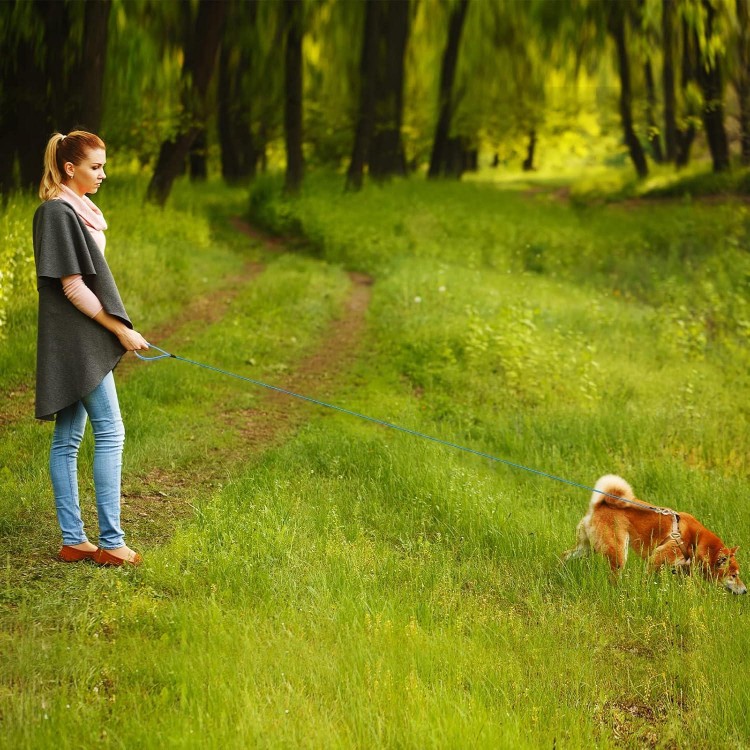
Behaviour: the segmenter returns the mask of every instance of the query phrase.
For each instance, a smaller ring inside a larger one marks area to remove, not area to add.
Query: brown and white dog
[[[612,573],[616,575],[625,564],[630,546],[655,569],[667,564],[687,572],[696,567],[708,578],[722,584],[729,591],[735,594],[745,594],[748,590],[739,575],[739,567],[734,555],[739,547],[727,548],[718,536],[703,526],[690,514],[663,509],[667,513],[656,512],[653,508],[635,497],[629,484],[618,475],[605,475],[598,480],[586,514],[577,526],[577,546],[563,554],[563,562],[597,552],[608,559]]]

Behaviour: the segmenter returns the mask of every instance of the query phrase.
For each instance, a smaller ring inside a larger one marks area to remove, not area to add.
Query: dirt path
[[[180,470],[155,469],[142,477],[126,479],[123,489],[123,523],[132,531],[133,537],[149,544],[162,543],[169,538],[176,522],[192,513],[190,499],[197,493],[213,492],[232,465],[245,462],[248,458],[283,442],[314,412],[310,404],[273,390],[262,390],[258,405],[251,409],[236,410],[229,403],[215,406],[217,418],[223,420],[231,438],[223,452],[215,451],[198,466],[192,466],[189,478]],[[274,380],[274,386],[315,398],[323,398],[334,389],[356,358],[359,351],[371,294],[372,279],[362,274],[350,273],[351,287],[340,317],[332,322],[316,347],[280,380]],[[208,298],[196,302],[168,329],[162,329],[159,334],[162,340],[171,339],[178,345],[180,327],[197,319],[212,323],[220,319],[237,293],[264,269],[260,264],[252,264],[237,280],[238,285],[230,298],[225,288]],[[233,226],[253,240],[261,242],[268,252],[284,252],[285,246],[280,239],[263,234],[240,219],[233,219]]]

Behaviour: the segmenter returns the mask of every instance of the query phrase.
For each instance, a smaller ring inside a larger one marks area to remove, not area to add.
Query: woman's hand
[[[118,334],[118,339],[124,348],[129,351],[145,350],[150,348],[149,347],[148,343],[142,335],[136,331],[125,327],[125,330]]]
[[[120,319],[111,315],[102,309],[93,319],[115,335],[116,335],[122,346],[129,351],[145,350],[149,348],[148,343],[142,335],[136,331],[131,329]]]

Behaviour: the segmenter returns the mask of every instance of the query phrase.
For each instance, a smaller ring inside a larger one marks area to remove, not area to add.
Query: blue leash
[[[134,351],[135,355],[143,361],[152,362],[169,358],[177,360],[214,372],[234,378],[305,401],[392,429],[496,462],[578,488],[597,493],[665,515],[672,515],[672,511],[667,509],[632,501],[618,495],[613,495],[589,486],[532,468],[486,453],[369,416],[250,378],[204,363],[193,360],[168,352],[149,342],[149,347],[162,353],[158,355],[147,357]]]

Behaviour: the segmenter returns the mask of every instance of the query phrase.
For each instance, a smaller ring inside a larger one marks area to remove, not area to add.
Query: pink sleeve
[[[61,278],[63,291],[68,300],[78,309],[91,318],[95,317],[103,308],[102,304],[96,296],[85,283],[79,273],[75,275],[68,276]]]

